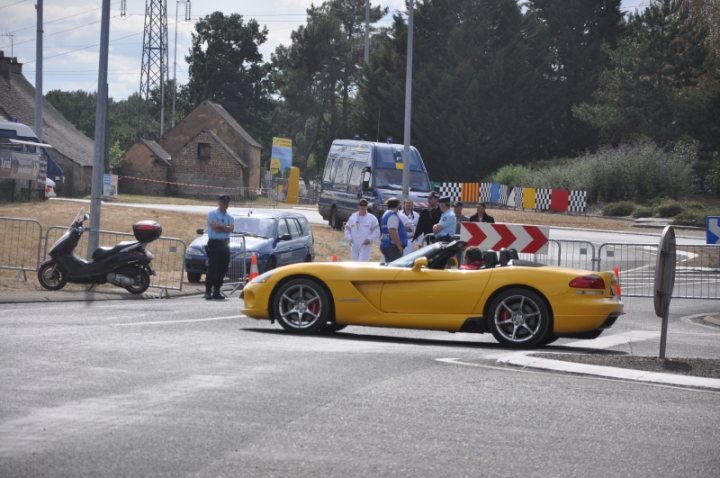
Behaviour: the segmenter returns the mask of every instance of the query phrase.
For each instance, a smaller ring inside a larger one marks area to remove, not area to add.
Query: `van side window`
[[[349,183],[348,192],[353,193],[357,193],[361,190],[362,174],[362,170],[366,163],[363,162],[356,161],[352,163],[352,168],[350,172],[350,178]]]
[[[348,181],[348,170],[351,165],[350,161],[340,158],[335,161],[335,167],[336,171],[334,177],[335,188],[337,189],[344,190],[347,185]]]
[[[327,159],[323,176],[322,181],[326,183],[332,181],[332,175],[334,172],[334,164],[333,164],[336,158],[335,156],[329,156]]]

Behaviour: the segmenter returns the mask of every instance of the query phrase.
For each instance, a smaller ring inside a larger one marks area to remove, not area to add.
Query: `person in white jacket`
[[[408,234],[408,238],[412,238],[415,232],[418,222],[420,214],[413,210],[413,200],[405,200],[403,203],[403,207],[398,213],[399,216]],[[420,244],[421,246],[425,235],[420,235],[417,240],[410,240],[404,250],[403,255],[405,255],[415,250]]]
[[[344,236],[351,244],[351,260],[356,261],[369,261],[374,245],[380,238],[380,229],[378,219],[372,214],[368,213],[368,202],[364,199],[360,199],[358,203],[358,211],[352,214],[346,223],[344,229]]]

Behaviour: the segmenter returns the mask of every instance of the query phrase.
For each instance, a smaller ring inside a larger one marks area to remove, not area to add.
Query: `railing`
[[[597,270],[611,270],[617,267],[620,272],[622,291],[623,296],[653,297],[654,293],[653,288],[658,244],[605,243],[598,248]],[[680,298],[720,299],[720,245],[676,245],[676,270],[673,297]]]
[[[150,287],[160,289],[163,293],[168,290],[182,290],[184,271],[184,258],[186,246],[183,240],[167,237],[161,237],[147,245],[146,249],[155,255],[150,267],[157,273],[151,277]],[[99,246],[112,247],[122,241],[135,241],[134,235],[130,233],[98,230]],[[50,246],[66,231],[67,227],[53,226],[47,229],[45,236],[45,247],[43,251],[43,257],[48,257],[47,252]],[[87,243],[91,230],[87,228],[75,250],[78,256],[87,259]]]
[[[18,270],[17,279],[26,280],[25,271],[36,271],[40,261],[40,256],[42,233],[42,225],[37,221],[29,219],[0,217],[0,242],[3,246],[0,250],[0,269]]]

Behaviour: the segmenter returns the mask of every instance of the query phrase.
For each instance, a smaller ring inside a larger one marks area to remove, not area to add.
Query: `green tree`
[[[615,144],[646,136],[666,147],[684,137],[694,138],[700,141],[712,141],[711,137],[720,138],[720,91],[718,83],[718,64],[713,57],[707,41],[707,28],[690,15],[687,0],[654,0],[643,13],[630,15],[627,34],[619,41],[616,49],[610,51],[611,65],[601,76],[600,85],[590,102],[578,106],[575,111],[580,118],[599,129],[603,139]]]
[[[84,133],[88,137],[93,138],[95,131],[95,121],[97,97],[96,92],[88,92],[80,90],[70,91],[64,91],[55,89],[46,93],[45,98],[73,124],[76,128]]]
[[[551,121],[545,129],[547,154],[551,156],[575,154],[595,147],[597,142],[596,130],[574,116],[572,106],[590,100],[593,93],[597,88],[600,75],[609,64],[606,47],[614,47],[623,25],[623,16],[620,10],[621,0],[529,0],[527,4],[529,13],[548,30],[552,57],[547,70],[547,82],[544,93],[550,97]]]
[[[514,0],[429,0],[418,4],[415,14],[412,143],[419,148],[434,180],[478,179],[505,164],[523,162],[537,153],[548,112],[547,95],[542,94],[543,77],[551,60],[546,30],[529,16],[524,16]],[[378,39],[379,46],[360,90],[363,107],[363,134],[369,137],[402,137],[404,118],[404,99],[407,27],[403,18],[396,16],[392,27]]]
[[[291,34],[291,46],[279,46],[273,55],[274,82],[283,99],[278,116],[284,119],[276,125],[296,140],[295,159],[303,170],[310,157],[324,157],[332,140],[338,137],[347,137],[353,133],[351,123],[354,97],[362,70],[365,0],[329,0],[318,6],[313,5],[307,11],[307,24],[300,27]],[[388,10],[378,6],[371,8],[370,21],[375,24]]]
[[[262,143],[267,144],[269,127],[268,116],[272,108],[272,101],[270,95],[270,65],[264,62],[258,47],[267,41],[268,29],[259,25],[255,20],[244,21],[242,15],[232,14],[227,16],[220,12],[215,12],[197,21],[192,38],[192,46],[186,60],[189,65],[188,95],[191,103],[195,106],[206,100],[211,100],[220,104],[252,135]]]

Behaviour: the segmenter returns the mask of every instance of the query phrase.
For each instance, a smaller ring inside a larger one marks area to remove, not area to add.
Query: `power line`
[[[0,9],[3,9],[12,6],[22,3],[23,3],[27,0],[22,0],[6,5],[0,6]]]

